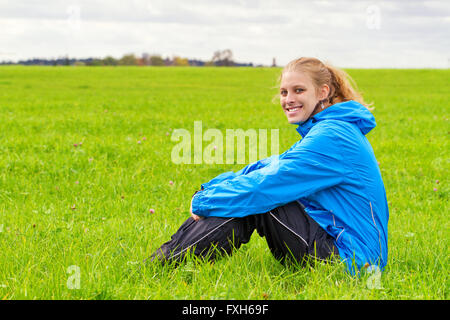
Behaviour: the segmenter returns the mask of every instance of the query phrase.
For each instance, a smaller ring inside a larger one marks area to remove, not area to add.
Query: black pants
[[[218,253],[232,254],[233,249],[238,249],[241,245],[249,241],[255,228],[259,235],[265,238],[273,256],[283,264],[291,258],[302,264],[308,256],[318,259],[326,259],[333,255],[338,257],[338,250],[334,244],[334,239],[323,230],[305,211],[302,204],[298,202],[292,202],[262,214],[252,215],[241,218],[229,218],[209,217],[196,221],[191,217],[186,220],[168,242],[164,243],[150,258],[151,260],[158,259],[163,262],[181,261],[189,251],[197,256],[210,260],[214,260]]]

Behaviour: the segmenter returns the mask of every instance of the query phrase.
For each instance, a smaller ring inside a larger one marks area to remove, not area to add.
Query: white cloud
[[[9,2],[0,0],[0,40],[3,45],[0,50],[0,60],[16,60],[37,57],[56,57],[66,55],[73,57],[103,57],[107,55],[120,56],[126,53],[158,53],[164,56],[180,55],[191,58],[209,59],[215,50],[231,48],[238,62],[251,62],[269,65],[275,56],[281,65],[300,56],[316,56],[343,67],[448,67],[450,46],[448,34],[450,23],[450,4],[446,1],[307,1],[283,0],[249,1],[242,0],[220,1],[192,0],[188,2],[165,0],[142,1],[138,0],[126,2],[116,0],[106,1],[19,1]]]

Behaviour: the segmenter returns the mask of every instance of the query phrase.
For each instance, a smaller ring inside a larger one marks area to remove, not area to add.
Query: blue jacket
[[[387,262],[387,229],[389,214],[385,190],[378,164],[371,146],[365,135],[377,125],[371,112],[358,102],[349,101],[332,105],[298,126],[297,130],[303,138],[282,154],[254,162],[237,172],[226,172],[206,183],[202,184],[202,190],[196,194],[192,201],[192,212],[200,216],[237,217],[265,213],[277,207],[296,200],[304,204],[307,212],[324,230],[334,238],[341,260],[345,261],[349,271],[353,274],[367,263],[383,270]]]

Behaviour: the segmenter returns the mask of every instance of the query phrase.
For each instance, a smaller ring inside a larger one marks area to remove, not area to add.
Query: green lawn
[[[374,286],[371,276],[351,277],[342,265],[317,264],[303,268],[285,268],[273,258],[264,240],[255,232],[250,242],[233,255],[211,264],[190,261],[175,269],[156,265],[141,266],[141,261],[168,239],[188,216],[191,195],[203,183],[223,172],[243,168],[242,164],[173,164],[170,153],[176,144],[170,137],[174,129],[183,128],[193,133],[195,120],[202,121],[203,130],[215,127],[225,134],[226,129],[279,129],[280,153],[300,138],[293,125],[288,124],[278,105],[271,102],[277,91],[275,82],[281,69],[261,68],[40,67],[4,66],[0,68],[0,299],[423,299],[448,299],[449,229],[449,92],[450,70],[347,70],[357,82],[367,101],[374,101],[377,126],[368,136],[380,164],[390,208],[388,266]]]

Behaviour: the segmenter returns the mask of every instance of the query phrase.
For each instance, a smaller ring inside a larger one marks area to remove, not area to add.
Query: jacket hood
[[[338,120],[351,123],[357,126],[361,131],[365,135],[373,129],[376,125],[375,119],[371,112],[364,106],[358,102],[352,100],[332,105],[315,115],[305,122],[298,125],[297,130],[303,138],[316,123],[325,120]]]

